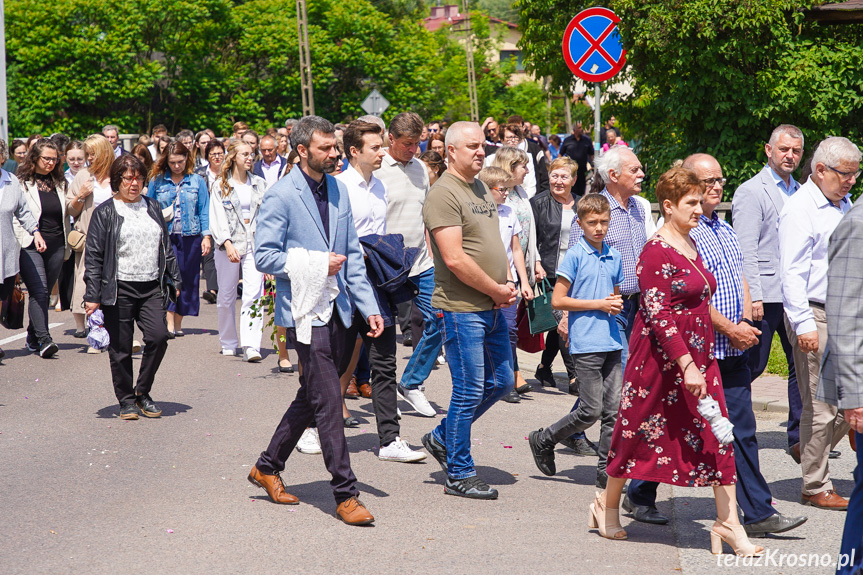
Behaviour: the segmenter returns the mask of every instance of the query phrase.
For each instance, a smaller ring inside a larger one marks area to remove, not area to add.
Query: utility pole
[[[8,142],[8,118],[7,95],[6,66],[5,39],[5,13],[4,0],[0,0],[0,138]]]
[[[476,79],[474,66],[473,47],[473,38],[471,26],[469,7],[469,0],[463,0],[463,7],[465,14],[465,20],[464,22],[466,35],[465,40],[466,57],[467,61],[468,83],[470,102],[470,107],[471,121],[475,122],[479,122],[478,100],[476,85]]]
[[[305,0],[296,0],[297,20],[299,51],[300,72],[303,114],[304,116],[313,115],[315,114],[309,45],[307,12]]]

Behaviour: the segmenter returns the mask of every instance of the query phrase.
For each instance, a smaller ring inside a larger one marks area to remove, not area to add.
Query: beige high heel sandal
[[[711,543],[711,550],[714,555],[722,555],[722,541],[731,547],[735,554],[742,557],[755,556],[761,556],[764,551],[763,547],[754,545],[748,538],[742,524],[731,525],[717,519],[710,533]],[[730,535],[726,536],[716,531],[717,525],[721,525],[730,531]]]
[[[594,529],[598,529],[601,536],[605,538],[616,540],[624,540],[628,537],[626,532],[619,523],[619,509],[614,508],[606,509],[602,503],[601,498],[601,493],[597,492],[595,496],[595,500],[589,506],[590,512],[588,524],[589,528]],[[617,518],[616,522],[612,524],[608,522],[608,511],[614,511]]]

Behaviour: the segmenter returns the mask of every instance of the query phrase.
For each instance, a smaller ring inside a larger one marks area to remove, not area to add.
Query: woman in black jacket
[[[138,419],[139,412],[147,417],[159,417],[162,411],[153,403],[150,394],[156,372],[167,350],[166,302],[169,297],[176,297],[181,288],[180,274],[159,203],[142,195],[147,174],[143,163],[133,155],[123,155],[112,163],[110,177],[114,198],[101,204],[93,213],[87,235],[85,254],[85,304],[87,316],[101,307],[104,315],[104,325],[110,337],[109,356],[115,393],[121,407],[119,416],[123,419]],[[132,347],[135,321],[143,333],[145,345],[137,382],[133,386]]]
[[[572,193],[578,167],[576,163],[568,157],[559,157],[550,164],[549,171],[550,191],[538,194],[530,200],[537,232],[537,249],[544,270],[553,287],[556,279],[556,271],[567,249],[571,224],[575,225],[575,198]],[[574,365],[568,351],[568,347],[561,339],[555,328],[547,332],[545,349],[535,375],[543,386],[556,386],[552,373],[551,366],[559,350],[563,359],[570,383],[574,383],[575,377]]]

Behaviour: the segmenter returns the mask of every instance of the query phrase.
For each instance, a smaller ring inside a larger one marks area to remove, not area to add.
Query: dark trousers
[[[857,466],[854,473],[855,487],[850,498],[845,523],[840,550],[839,563],[836,573],[840,575],[851,575],[860,573],[859,569],[863,566],[863,433],[855,433],[857,449]],[[853,563],[851,559],[852,552],[854,556]]]
[[[351,327],[347,329],[345,338],[347,342],[355,342],[357,337],[362,337],[371,368],[372,401],[377,423],[380,446],[387,446],[399,436],[400,426],[397,419],[396,340],[396,330],[395,325],[384,328],[383,333],[377,338],[368,337],[369,326],[358,311],[353,318]],[[346,353],[339,368],[339,376],[346,371],[350,360],[350,354]]]
[[[358,494],[357,481],[351,469],[342,416],[342,398],[338,369],[344,356],[353,349],[353,339],[349,350],[346,346],[346,330],[338,317],[333,317],[327,326],[312,327],[311,343],[307,344],[297,341],[295,328],[286,329],[286,339],[296,350],[302,370],[299,380],[300,386],[295,398],[282,418],[267,448],[261,455],[256,465],[263,474],[273,474],[283,471],[287,460],[305,430],[312,421],[316,420],[325,466],[332,476],[330,483],[338,504]]]
[[[758,443],[756,437],[756,418],[752,408],[751,391],[751,379],[748,355],[744,354],[740,356],[730,356],[718,361],[729,419],[734,426],[734,455],[737,477],[736,489],[737,501],[743,513],[743,524],[750,524],[763,520],[776,513],[772,505],[772,496],[768,485],[760,470]]]
[[[214,259],[215,248],[211,250],[206,256],[202,256],[201,265],[202,263],[203,274],[206,281],[206,287],[208,291],[218,292],[218,287],[217,272]],[[213,241],[211,237],[211,245],[215,245]]]
[[[21,278],[28,290],[29,300],[28,310],[29,322],[27,329],[27,342],[36,347],[40,347],[52,341],[48,326],[48,306],[50,291],[59,276],[62,267],[65,250],[64,244],[58,242],[53,245],[49,244],[47,249],[41,253],[37,251],[34,244],[22,249],[19,258],[20,272]]]
[[[422,310],[419,305],[415,305],[413,301],[411,303],[411,313],[410,317],[411,325],[410,333],[422,334],[424,331],[425,322]],[[412,338],[412,348],[415,349],[422,336],[420,335],[416,338]]]
[[[790,447],[800,442],[800,434],[799,429],[802,410],[802,402],[798,386],[792,348],[785,326],[783,305],[779,303],[764,303],[764,316],[759,327],[762,332],[759,343],[749,350],[749,365],[753,381],[763,373],[767,366],[774,333],[778,332],[780,340],[788,365],[789,372],[788,383],[788,393],[789,407],[787,432],[788,446]]]
[[[737,477],[736,489],[737,501],[744,515],[744,524],[751,524],[762,520],[776,513],[772,505],[772,497],[769,487],[760,470],[756,432],[756,422],[751,400],[751,377],[748,365],[749,358],[745,354],[741,356],[731,356],[718,361],[729,419],[734,426],[734,455]],[[658,483],[640,480],[633,480],[627,492],[631,501],[637,505],[655,506]]]
[[[121,405],[134,402],[136,395],[150,394],[156,373],[164,357],[167,347],[168,336],[164,304],[157,279],[150,282],[130,282],[118,281],[118,293],[115,305],[101,307],[104,315],[104,325],[110,337],[108,352],[115,394]],[[133,385],[133,368],[132,351],[134,331],[136,321],[143,334],[144,346],[137,382]]]
[[[545,367],[551,369],[552,364],[558,352],[560,352],[569,380],[576,379],[575,370],[573,362],[568,350],[568,346],[562,342],[556,328],[546,333],[545,349],[542,353],[541,358],[541,364]]]
[[[400,331],[404,337],[413,339],[412,336],[413,330],[411,318],[412,314],[413,302],[410,300],[397,305],[398,313],[398,320]]]
[[[71,310],[71,303],[75,279],[75,257],[70,257],[62,264],[59,280],[59,298],[62,311]]]

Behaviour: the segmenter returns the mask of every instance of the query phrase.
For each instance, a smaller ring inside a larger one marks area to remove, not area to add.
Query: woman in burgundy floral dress
[[[702,262],[688,233],[698,225],[704,186],[692,170],[674,167],[660,177],[655,191],[667,223],[644,246],[636,271],[641,289],[641,309],[635,320],[621,394],[621,403],[608,457],[608,486],[591,505],[590,527],[598,527],[603,538],[626,539],[626,533],[619,524],[619,499],[626,479],[639,479],[681,486],[713,486],[715,494],[718,518],[711,531],[713,553],[721,553],[721,541],[725,541],[740,555],[754,555],[764,550],[749,541],[738,519],[735,489],[736,475],[732,445],[719,445],[706,420],[697,411],[698,399],[710,395],[718,402],[723,415],[727,416],[719,369],[713,354],[714,336],[709,301],[716,288],[716,280]]]

